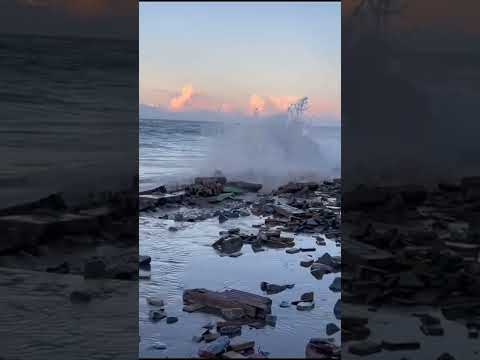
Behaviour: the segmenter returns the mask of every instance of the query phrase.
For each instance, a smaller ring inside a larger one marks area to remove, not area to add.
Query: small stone
[[[305,259],[300,262],[300,265],[303,267],[309,267],[314,263],[314,259]]]
[[[374,342],[370,341],[365,341],[363,342],[358,342],[354,344],[350,345],[349,350],[350,353],[361,356],[369,355],[375,353],[380,352],[382,349],[382,345],[379,343]]]
[[[164,307],[165,305],[164,300],[158,297],[147,297],[147,303],[152,306]]]
[[[313,252],[317,250],[314,248],[300,248],[300,251],[303,252]]]
[[[226,349],[229,344],[230,340],[229,337],[225,336],[221,336],[212,342],[203,346],[199,349],[198,354],[200,357],[204,357],[211,358],[216,356],[221,353]]]
[[[177,322],[178,320],[178,318],[176,317],[171,316],[173,317],[167,317],[166,319],[166,323],[168,324],[172,324]]]
[[[297,310],[302,311],[308,311],[313,309],[314,307],[314,303],[312,302],[299,302],[297,305]]]
[[[219,222],[219,223],[223,223],[228,220],[228,216],[227,218],[224,214],[220,214],[218,218]]]
[[[153,344],[153,348],[157,350],[163,350],[167,348],[167,345],[161,342],[157,342]]]
[[[330,323],[326,325],[326,334],[330,336],[339,331],[340,329],[337,325],[333,323]]]
[[[290,249],[286,249],[285,252],[289,254],[295,254],[300,252],[301,250],[298,248],[288,248]]]
[[[314,300],[314,292],[308,292],[303,294],[302,294],[300,299],[304,302],[313,302]]]
[[[340,277],[336,277],[332,283],[329,287],[330,290],[334,292],[340,292],[341,290],[341,279]]]
[[[150,310],[149,313],[149,319],[152,321],[159,321],[166,317],[166,313],[165,315],[164,311],[158,310]]]
[[[282,308],[285,308],[290,307],[290,303],[287,301],[282,301],[279,306]]]

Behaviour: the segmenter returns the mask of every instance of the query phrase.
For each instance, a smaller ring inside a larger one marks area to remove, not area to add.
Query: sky
[[[15,34],[32,34],[52,36],[86,37],[93,38],[110,38],[126,40],[138,40],[138,0],[0,0],[0,33]]]
[[[304,97],[309,97],[310,108],[305,115],[312,118],[335,121],[340,121],[341,32],[341,11],[339,2],[227,2],[223,3],[213,2],[153,2],[140,4],[139,11],[140,106],[141,116],[148,112],[152,116],[168,116],[193,120],[207,116],[225,118],[240,116],[269,116],[286,112],[288,105]]]

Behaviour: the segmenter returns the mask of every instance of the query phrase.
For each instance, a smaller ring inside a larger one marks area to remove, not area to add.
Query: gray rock
[[[143,255],[139,255],[139,265],[142,266],[146,266],[150,264],[151,262],[151,257],[149,256]]]
[[[334,292],[340,292],[341,290],[341,279],[340,277],[336,277],[333,281],[332,283],[329,287],[330,290]]]
[[[333,323],[330,323],[326,325],[326,331],[327,335],[331,335],[334,334],[340,330],[340,329],[337,325]]]
[[[313,302],[314,300],[314,292],[307,292],[301,295],[301,301],[308,302]]]
[[[307,311],[312,310],[315,306],[314,302],[299,302],[297,305],[297,310],[302,311]]]
[[[158,297],[147,297],[147,299],[146,300],[149,305],[154,306],[163,307],[165,305],[164,300]]]
[[[178,319],[177,317],[170,316],[172,317],[167,317],[166,319],[166,323],[169,324],[175,323],[179,320]]]
[[[223,214],[220,214],[218,217],[219,223],[223,223],[227,221],[228,219],[228,217]]]
[[[290,307],[290,303],[287,301],[282,301],[279,306],[282,308],[285,308]]]
[[[178,231],[178,228],[172,226],[167,229],[172,232]]]
[[[198,355],[201,357],[205,357],[209,358],[214,357],[225,351],[230,342],[230,340],[228,336],[221,336],[212,342],[203,346],[199,348]]]
[[[149,319],[152,321],[159,321],[166,317],[166,313],[165,315],[164,311],[158,310],[150,310],[149,313]]]
[[[301,251],[299,248],[289,248],[288,250],[287,248],[285,252],[289,254],[293,254],[298,253]]]
[[[154,343],[152,347],[157,350],[163,350],[167,348],[167,345],[165,343],[159,342],[155,342],[157,343]]]

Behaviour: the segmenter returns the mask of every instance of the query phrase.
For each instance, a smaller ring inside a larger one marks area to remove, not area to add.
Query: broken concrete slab
[[[193,304],[206,307],[220,315],[222,315],[222,309],[231,308],[242,308],[245,314],[244,318],[247,320],[256,319],[254,318],[265,319],[266,315],[271,313],[271,306],[272,302],[269,298],[247,292],[236,290],[226,290],[222,292],[217,292],[204,289],[188,289],[184,291],[183,298],[184,304],[189,305]]]

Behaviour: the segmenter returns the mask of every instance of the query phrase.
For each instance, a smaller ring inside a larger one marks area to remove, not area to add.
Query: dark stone
[[[173,317],[167,317],[166,319],[166,323],[169,324],[175,323],[179,320],[177,319],[179,318],[175,317],[171,316]]]
[[[337,325],[333,323],[330,323],[326,325],[326,333],[327,335],[331,335],[334,334],[340,330],[340,329]]]

